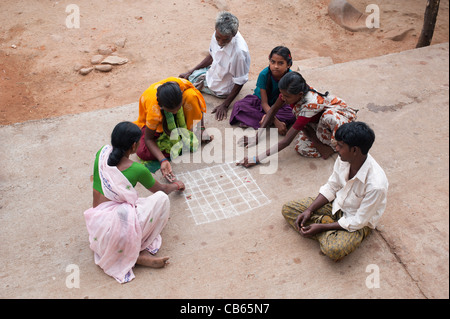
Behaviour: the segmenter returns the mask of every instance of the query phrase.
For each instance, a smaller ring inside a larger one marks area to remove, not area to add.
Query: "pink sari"
[[[90,247],[94,252],[95,263],[103,269],[105,273],[115,278],[118,282],[123,283],[130,281],[135,277],[132,270],[141,251],[145,249],[154,254],[161,247],[162,239],[160,233],[166,224],[169,217],[170,203],[167,195],[161,191],[145,198],[139,198],[137,192],[127,179],[117,167],[106,165],[112,147],[108,145],[101,150],[99,161],[99,173],[104,194],[110,201],[101,204],[84,212],[85,219],[89,235]]]

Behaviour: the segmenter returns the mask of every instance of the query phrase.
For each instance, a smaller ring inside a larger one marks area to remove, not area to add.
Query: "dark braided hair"
[[[111,144],[113,149],[109,156],[107,165],[112,166],[117,166],[117,165],[125,154],[125,152],[131,148],[134,143],[138,142],[141,136],[141,131],[137,125],[131,122],[124,121],[117,124],[113,130],[111,136]]]
[[[269,56],[269,60],[271,59],[274,54],[276,54],[284,58],[287,63],[288,67],[288,68],[285,73],[288,73],[292,64],[292,59],[290,50],[286,47],[282,46],[276,46],[271,52]],[[271,99],[271,95],[275,92],[272,92],[273,87],[272,86],[272,74],[269,65],[269,71],[268,76],[266,82],[266,90],[268,98],[268,101],[272,100]]]
[[[317,91],[313,89],[307,84],[305,80],[300,73],[296,72],[297,71],[292,71],[283,76],[279,83],[279,89],[286,90],[290,94],[297,94],[302,93],[305,95],[310,91],[314,92],[318,94],[322,97],[326,97],[329,93],[328,91],[324,94]]]

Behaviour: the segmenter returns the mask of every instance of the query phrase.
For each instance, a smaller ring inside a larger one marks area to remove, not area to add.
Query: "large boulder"
[[[333,20],[339,25],[347,30],[355,32],[358,31],[370,31],[374,29],[369,29],[366,25],[366,20],[368,16],[366,14],[362,13],[345,0],[331,0],[328,7],[328,13],[332,20]]]

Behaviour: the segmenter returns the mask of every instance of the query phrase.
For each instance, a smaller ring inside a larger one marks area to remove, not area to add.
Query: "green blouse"
[[[142,164],[137,162],[133,162],[133,163],[130,167],[123,171],[121,171],[125,177],[129,180],[134,188],[138,182],[148,189],[154,186],[155,180],[153,176],[149,170]],[[94,165],[93,180],[93,188],[100,192],[100,193],[104,195],[101,184],[98,167],[99,157],[101,149],[97,152]]]

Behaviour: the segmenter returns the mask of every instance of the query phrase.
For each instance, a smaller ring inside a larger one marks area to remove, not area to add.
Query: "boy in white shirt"
[[[221,120],[227,117],[228,107],[241,90],[244,84],[248,81],[248,77],[250,66],[250,57],[248,47],[244,39],[238,30],[239,24],[238,18],[228,12],[220,12],[217,17],[215,27],[215,31],[210,42],[209,55],[199,64],[194,68],[185,73],[179,75],[179,77],[187,79],[196,86],[196,88],[205,93],[213,95],[217,97],[225,99],[223,103],[213,109],[212,113],[216,113],[216,119]]]
[[[325,185],[320,188],[317,198],[306,198],[299,201],[292,201],[285,204],[282,209],[282,213],[285,218],[302,236],[319,241],[322,252],[334,260],[338,261],[356,249],[376,226],[385,209],[386,205],[388,186],[388,180],[383,170],[368,152],[376,138],[372,129],[362,122],[352,122],[341,125],[334,136],[337,142],[336,149],[339,155],[336,160],[332,174]]]

